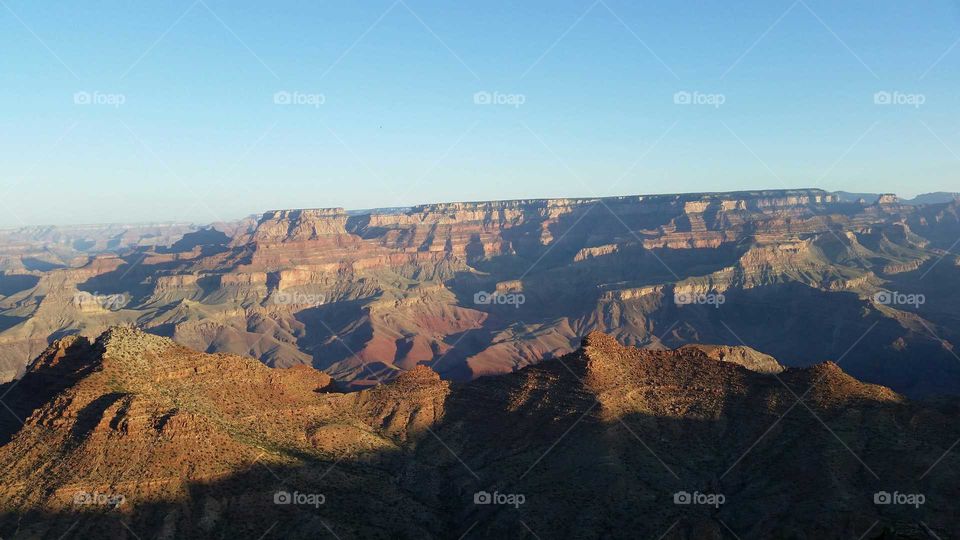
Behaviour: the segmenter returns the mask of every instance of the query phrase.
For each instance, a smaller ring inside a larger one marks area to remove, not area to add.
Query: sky
[[[858,192],[893,192],[906,196],[935,191],[959,191],[960,149],[960,1],[909,2],[881,0],[681,0],[661,2],[619,0],[476,2],[412,0],[321,1],[173,0],[161,2],[0,0],[0,226],[161,221],[212,223],[278,208],[344,207],[354,209],[450,201],[592,196],[809,187]]]

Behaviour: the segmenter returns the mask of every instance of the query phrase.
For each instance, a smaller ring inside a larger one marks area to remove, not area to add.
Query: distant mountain
[[[270,369],[249,358],[191,351],[168,340],[120,326],[91,342],[74,336],[57,342],[39,357],[18,384],[0,388],[23,425],[4,414],[0,478],[0,534],[5,538],[342,538],[652,538],[679,539],[726,538],[954,538],[960,531],[960,455],[948,451],[959,437],[957,402],[913,403],[886,388],[857,382],[833,362],[766,375],[710,355],[740,356],[737,351],[709,347],[654,351],[623,347],[610,336],[592,332],[574,353],[511,373],[460,384],[445,382],[424,365],[406,372],[387,385],[349,394],[331,393],[330,378],[310,368]]]
[[[850,203],[820,189],[450,203],[352,215],[340,208],[274,210],[242,221],[184,232],[165,241],[144,238],[107,252],[72,252],[56,258],[38,258],[39,243],[0,256],[0,380],[13,379],[55,339],[75,333],[93,339],[112,325],[130,323],[194,349],[251,356],[272,367],[307,365],[326,371],[342,389],[361,389],[426,363],[446,380],[464,381],[485,375],[505,373],[574,351],[590,331],[606,331],[625,344],[653,348],[675,348],[692,343],[751,347],[789,367],[803,367],[826,360],[842,361],[845,370],[864,381],[881,384],[912,397],[960,393],[960,365],[955,356],[960,339],[960,273],[955,244],[960,235],[960,203],[913,206],[888,197],[879,204]]]
[[[922,194],[908,201],[909,204],[938,204],[949,203],[960,199],[960,193],[956,192],[936,192],[934,193]]]
[[[386,208],[363,209],[347,210],[346,213],[352,216],[358,215],[375,214],[401,214],[409,212],[410,207],[388,207]]]
[[[935,192],[933,193],[922,194],[910,199],[898,199],[902,204],[915,205],[922,205],[950,203],[960,198],[960,193],[956,192]],[[845,202],[857,202],[862,200],[869,204],[874,204],[884,195],[876,193],[854,193],[842,191],[834,192],[840,201]]]

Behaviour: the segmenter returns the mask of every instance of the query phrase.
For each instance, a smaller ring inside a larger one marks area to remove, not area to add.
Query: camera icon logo
[[[474,504],[481,505],[487,505],[492,504],[493,499],[491,493],[484,491],[479,491],[474,494]]]
[[[292,97],[290,92],[286,91],[279,91],[274,93],[273,98],[274,104],[279,105],[290,105],[292,102]]]
[[[874,103],[877,105],[888,105],[892,103],[892,93],[885,91],[881,91],[874,94]]]
[[[479,305],[490,305],[493,299],[493,294],[485,291],[481,291],[474,294],[474,304]]]
[[[89,105],[91,102],[91,93],[84,91],[81,91],[74,93],[73,98],[74,104],[79,105]]]
[[[479,105],[488,105],[492,103],[492,93],[485,91],[479,91],[474,94],[473,98],[474,104]]]
[[[692,102],[692,96],[691,92],[685,91],[679,91],[674,94],[673,98],[674,104],[679,105],[690,105]]]
[[[674,493],[673,497],[674,501],[674,504],[681,505],[688,505],[692,503],[692,497],[690,493],[685,491],[681,491]]]
[[[893,302],[893,296],[891,292],[887,291],[881,291],[874,294],[874,299],[875,303],[883,305],[891,305]]]
[[[285,491],[279,491],[274,493],[274,504],[281,505],[288,505],[292,503],[292,498],[290,493]]]
[[[888,505],[892,503],[892,496],[889,492],[881,491],[874,494],[874,504],[879,505]]]

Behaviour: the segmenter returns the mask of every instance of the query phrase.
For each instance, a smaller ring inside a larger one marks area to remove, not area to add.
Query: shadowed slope
[[[925,538],[924,526],[945,539],[957,532],[958,459],[946,451],[960,435],[954,423],[957,404],[914,404],[883,387],[861,383],[830,363],[768,375],[707,356],[711,348],[656,351],[622,347],[610,336],[592,332],[577,352],[508,374],[462,383],[446,383],[424,365],[403,373],[393,382],[349,395],[324,392],[331,379],[309,368],[270,369],[248,358],[198,353],[128,328],[115,328],[100,337],[88,350],[60,357],[59,366],[73,362],[95,366],[34,411],[23,428],[0,451],[6,467],[0,475],[0,533],[5,537],[109,537],[174,538],[305,538],[334,533],[341,538],[456,538],[468,531],[477,538],[559,538],[732,538],[731,530],[740,538],[857,538],[875,524],[870,537]],[[875,492],[924,493],[926,503],[918,507],[874,505]],[[674,504],[675,493],[723,495],[723,505]],[[123,496],[121,504],[75,504],[78,492]],[[313,503],[274,504],[278,492],[323,496]],[[44,358],[57,358],[58,344]]]

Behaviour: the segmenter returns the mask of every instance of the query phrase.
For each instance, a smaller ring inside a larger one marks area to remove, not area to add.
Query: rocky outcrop
[[[892,205],[899,204],[899,197],[895,194],[881,194],[879,198],[875,204],[882,205]]]
[[[888,275],[892,275],[910,272],[917,270],[926,262],[925,258],[902,263],[889,264],[883,267],[882,272]]]
[[[873,528],[892,538],[918,538],[918,521],[929,536],[949,538],[959,517],[953,505],[959,459],[948,450],[958,437],[954,402],[913,403],[884,387],[861,383],[830,362],[776,374],[758,373],[728,360],[742,348],[705,346],[656,351],[625,347],[608,334],[590,332],[575,352],[508,374],[456,385],[443,381],[425,365],[413,368],[390,383],[352,394],[329,393],[323,374],[309,368],[270,369],[249,358],[198,353],[128,327],[114,328],[92,342],[69,337],[48,349],[6,398],[12,404],[35,395],[23,420],[0,448],[0,532],[4,537],[121,538],[157,535],[175,538],[258,537],[267,532],[286,538],[314,538],[326,531],[342,538],[451,538],[467,532],[486,538],[556,537],[631,538],[664,535],[683,540],[735,535],[742,538],[848,538]],[[877,503],[877,492],[923,493],[925,502],[903,510]],[[934,462],[938,478],[915,484]],[[805,414],[793,413],[802,391]]]
[[[340,208],[323,209],[285,210],[270,211],[263,214],[250,241],[260,243],[287,242],[316,240],[324,236],[339,235],[347,235],[345,228],[348,217],[346,211]]]
[[[584,248],[577,252],[573,260],[575,262],[579,262],[590,259],[616,253],[619,249],[618,244],[609,244],[607,245],[585,248]]]
[[[681,347],[679,351],[697,351],[703,353],[706,357],[716,361],[733,363],[755,372],[773,374],[783,372],[785,368],[774,358],[748,347],[742,346],[708,345],[694,344]]]
[[[186,275],[158,276],[155,281],[155,292],[162,292],[170,290],[181,289],[195,286],[200,276],[191,274]]]

